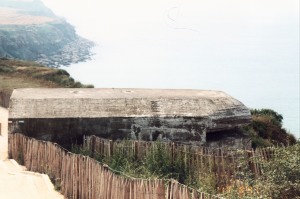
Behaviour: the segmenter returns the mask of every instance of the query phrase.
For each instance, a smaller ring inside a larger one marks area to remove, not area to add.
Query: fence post
[[[134,150],[135,156],[135,160],[138,160],[138,149],[139,151],[138,146],[138,141],[134,141]]]
[[[252,148],[252,152],[251,150],[253,161],[252,159],[254,168],[255,179],[257,179],[257,178],[259,174],[258,165],[257,165],[255,152]]]
[[[113,141],[111,140],[109,140],[109,156],[110,158],[113,154]]]
[[[249,165],[251,170],[254,174],[255,178],[257,178],[257,171],[256,166],[254,160],[255,155],[253,149],[251,151],[247,151],[249,160],[247,161],[249,161]]]
[[[171,147],[171,151],[172,155],[171,153],[172,157],[172,162],[171,160],[172,166],[172,173],[174,173],[174,169],[175,155],[175,149],[174,142],[172,142]]]
[[[95,155],[96,151],[95,153],[96,138],[97,137],[93,136],[91,138],[90,145],[91,143],[90,150],[92,150],[92,156],[94,159]]]

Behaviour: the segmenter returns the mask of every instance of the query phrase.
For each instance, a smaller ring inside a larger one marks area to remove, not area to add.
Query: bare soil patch
[[[28,25],[39,24],[48,23],[54,21],[55,19],[49,17],[41,16],[37,16],[27,15],[20,12],[16,9],[15,9],[0,7],[0,25]]]

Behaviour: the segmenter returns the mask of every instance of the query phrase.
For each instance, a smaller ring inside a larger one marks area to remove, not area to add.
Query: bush
[[[88,149],[82,147],[76,144],[72,144],[71,151],[72,153],[79,154],[86,156],[92,157],[92,152]]]
[[[62,69],[57,69],[57,70],[56,74],[59,75],[63,75],[69,77],[70,75],[68,72]]]
[[[87,88],[94,88],[94,85],[90,84],[88,84],[83,87]]]
[[[134,168],[134,164],[133,157],[131,157],[127,155],[126,154],[119,151],[119,152],[114,153],[111,157],[107,160],[106,161],[111,168],[117,171],[122,172],[131,173],[135,170]]]
[[[143,161],[146,168],[149,172],[156,176],[165,177],[173,172],[172,163],[172,159],[171,154],[167,152],[167,151],[164,147],[165,145],[160,142],[157,142],[150,151],[145,157]]]
[[[80,82],[76,81],[72,86],[74,88],[82,88],[83,86]]]
[[[278,113],[273,110],[269,109],[252,109],[251,111],[251,115],[266,116],[271,119],[272,123],[275,125],[277,125],[281,127],[282,123],[283,117],[282,115]]]
[[[271,161],[267,161],[261,162],[263,167],[264,175],[259,178],[259,183],[261,184],[260,188],[263,192],[267,193],[267,196],[276,199],[285,199],[300,198],[300,143],[294,144],[296,145],[286,147],[286,148],[282,147],[276,148],[275,151],[274,156]]]
[[[272,145],[282,145],[282,144],[286,146],[291,145],[296,143],[296,140],[294,136],[286,131],[282,126],[282,122],[283,118],[282,115],[270,109],[253,109],[252,111],[251,109],[252,119],[252,123],[244,129],[248,132],[249,132],[252,138],[252,145],[254,148],[257,147],[264,147]]]
[[[0,73],[10,73],[14,71],[15,70],[11,67],[7,66],[0,66]]]

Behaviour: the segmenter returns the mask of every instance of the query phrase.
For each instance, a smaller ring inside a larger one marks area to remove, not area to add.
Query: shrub
[[[124,172],[131,172],[129,173],[133,172],[129,170],[133,170],[134,172],[134,166],[132,157],[129,156],[124,153],[123,153],[119,151],[119,152],[114,153],[108,160],[106,160],[109,166],[113,169],[117,171]]]
[[[87,88],[94,88],[94,85],[90,84],[88,84],[83,87]]]
[[[269,161],[259,162],[262,163],[264,175],[259,178],[259,181],[261,185],[260,188],[262,190],[270,197],[276,199],[285,199],[300,198],[300,143],[290,146],[286,147],[279,147],[275,149],[274,157]]]
[[[266,116],[271,119],[272,123],[276,125],[281,126],[282,124],[283,116],[280,114],[271,109],[252,109],[251,111],[251,115]]]
[[[270,146],[271,144],[276,145],[281,145],[282,144],[286,146],[291,145],[296,143],[296,140],[294,136],[286,131],[282,126],[282,122],[283,118],[282,115],[270,109],[253,109],[252,111],[251,109],[252,119],[252,123],[247,127],[243,129],[249,132],[252,137],[252,145],[254,148],[257,147],[261,147]]]
[[[0,66],[0,73],[10,73],[14,71],[15,70],[11,67],[7,66]]]
[[[71,152],[76,154],[80,154],[86,156],[92,157],[92,151],[89,150],[89,149],[81,147],[81,146],[76,144],[72,144],[71,148]]]
[[[80,82],[76,81],[72,86],[74,88],[82,88],[83,86]]]
[[[166,177],[167,176],[173,172],[172,163],[172,159],[171,154],[167,152],[167,151],[164,147],[165,145],[160,142],[157,142],[153,147],[150,151],[145,157],[143,161],[145,166],[148,171],[154,175],[162,177]]]
[[[62,69],[57,69],[56,74],[59,75],[63,75],[69,77],[70,75],[68,72]]]

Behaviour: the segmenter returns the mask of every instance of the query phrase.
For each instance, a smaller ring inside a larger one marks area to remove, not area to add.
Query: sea
[[[224,91],[253,109],[270,108],[283,115],[283,127],[300,139],[299,121],[299,0],[253,0],[249,1],[231,0],[153,0],[149,1],[133,0],[112,0],[108,1],[98,0],[75,1],[67,0],[42,0],[46,6],[75,26],[78,34],[96,43],[91,60],[64,67],[75,79],[87,84],[91,84],[99,88],[163,88],[186,89],[219,90]]]

